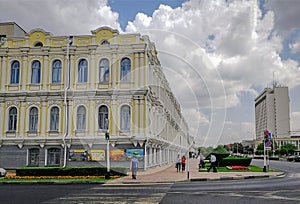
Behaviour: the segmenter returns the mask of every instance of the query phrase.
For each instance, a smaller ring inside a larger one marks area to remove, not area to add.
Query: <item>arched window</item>
[[[56,166],[60,165],[60,162],[61,150],[57,148],[50,148],[49,150],[48,148],[47,155],[47,165],[50,166]]]
[[[104,83],[102,82],[106,83],[109,82],[109,61],[106,59],[102,59],[99,64],[99,78],[100,84],[101,82]]]
[[[107,106],[103,105],[99,107],[98,118],[98,128],[103,130],[107,130],[108,128],[109,123],[108,116],[108,110]]]
[[[130,130],[131,122],[131,115],[130,106],[126,105],[124,105],[121,107],[120,118],[120,129],[123,130]]]
[[[20,63],[18,61],[14,61],[11,66],[11,84],[19,84],[19,79],[20,67]]]
[[[34,45],[34,47],[43,47],[43,43],[41,42],[36,42]]]
[[[86,130],[86,110],[84,106],[79,106],[77,110],[77,130]]]
[[[79,62],[78,67],[78,81],[79,83],[83,83],[87,82],[88,74],[88,64],[87,60],[83,59],[82,58]]]
[[[121,67],[120,80],[123,81],[129,82],[131,79],[131,60],[128,58],[123,58],[121,61]]]
[[[28,152],[28,165],[31,166],[38,166],[39,164],[39,149],[35,148],[31,148],[33,149],[29,149]]]
[[[100,44],[103,45],[109,45],[110,44],[108,40],[104,39],[106,40],[102,40]]]
[[[38,127],[38,109],[35,107],[34,107],[30,109],[29,116],[29,131],[37,131]]]
[[[41,65],[42,64],[38,61],[34,61],[32,64],[31,83],[34,84],[39,84],[40,82]]]
[[[52,107],[50,113],[50,130],[53,131],[58,131],[59,129],[59,108],[57,107]]]
[[[9,119],[8,130],[11,131],[15,132],[17,128],[17,108],[13,107],[11,109],[10,107],[9,114]]]
[[[55,60],[52,65],[52,83],[61,83],[61,76],[62,64],[60,60]]]

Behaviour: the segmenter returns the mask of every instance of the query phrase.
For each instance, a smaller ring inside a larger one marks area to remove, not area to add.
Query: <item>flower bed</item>
[[[234,170],[250,170],[250,168],[246,166],[226,166],[227,169]]]

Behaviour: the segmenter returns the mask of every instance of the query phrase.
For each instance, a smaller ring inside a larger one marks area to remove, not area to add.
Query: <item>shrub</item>
[[[16,169],[16,175],[19,176],[103,176],[107,174],[107,170],[106,167],[80,167],[73,166],[69,167],[24,167]],[[127,175],[128,168],[122,167],[111,167],[110,171],[110,175],[113,176],[122,176]]]
[[[230,157],[223,158],[219,163],[219,166],[223,167],[228,166],[249,166],[251,164],[252,158],[234,157],[230,156]]]

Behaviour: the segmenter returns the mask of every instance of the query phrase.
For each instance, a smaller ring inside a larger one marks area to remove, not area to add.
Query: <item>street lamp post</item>
[[[105,176],[105,179],[110,179],[110,149],[109,134],[109,119],[107,118],[105,122],[106,123],[107,131],[105,134],[106,144],[107,146],[106,147],[107,155],[106,153],[107,159],[106,157],[107,165],[107,172]]]

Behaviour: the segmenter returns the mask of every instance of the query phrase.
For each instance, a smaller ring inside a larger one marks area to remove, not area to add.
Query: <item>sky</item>
[[[159,59],[169,84],[181,106],[182,112],[189,127],[190,134],[195,137],[196,143],[200,146],[213,146],[253,139],[255,135],[254,108],[254,99],[264,88],[272,86],[274,80],[281,85],[289,87],[290,105],[291,131],[300,131],[300,72],[299,68],[300,56],[300,0],[294,0],[0,0],[0,22],[14,21],[28,32],[32,29],[41,28],[55,35],[72,35],[91,34],[91,31],[103,26],[109,26],[118,30],[122,33],[139,33],[149,36],[150,40],[155,43]]]

